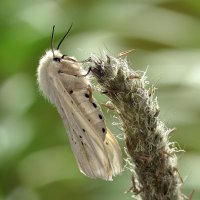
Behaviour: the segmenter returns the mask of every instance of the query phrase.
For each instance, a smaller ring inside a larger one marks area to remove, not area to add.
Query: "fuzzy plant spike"
[[[175,129],[169,129],[164,123],[159,120],[159,111],[160,111],[156,97],[154,97],[155,87],[147,87],[148,83],[146,79],[146,73],[135,71],[129,68],[127,60],[120,57],[105,56],[103,59],[93,55],[89,60],[92,72],[104,92],[110,99],[120,117],[125,138],[128,153],[132,163],[131,167],[133,171],[132,182],[132,186],[130,190],[132,190],[136,199],[149,200],[182,200],[186,198],[181,191],[182,182],[176,166],[177,159],[175,154],[178,150],[175,148],[174,143],[169,142],[169,134]]]

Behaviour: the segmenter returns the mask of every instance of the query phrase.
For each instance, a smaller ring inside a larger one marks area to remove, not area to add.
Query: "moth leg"
[[[88,59],[81,61],[76,61],[79,63],[83,63],[92,62],[92,58],[90,56]]]
[[[99,91],[103,94],[107,94],[109,92],[105,90],[103,91]]]
[[[92,94],[92,89],[91,85],[88,85],[87,91],[89,92],[89,100],[92,104],[93,101]]]
[[[86,74],[84,75],[80,75],[83,76],[87,76],[90,72],[92,68],[90,66]]]
[[[102,107],[103,106],[108,109],[114,111],[112,110],[116,110],[116,107],[109,101],[107,102],[105,103],[107,104],[101,103]]]
[[[86,74],[80,75],[75,75],[73,76],[80,77],[84,77],[88,75],[92,69],[90,66]]]

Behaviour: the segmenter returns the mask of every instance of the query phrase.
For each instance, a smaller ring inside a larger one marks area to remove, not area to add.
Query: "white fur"
[[[60,114],[69,137],[69,140],[79,168],[82,173],[92,178],[99,178],[107,180],[112,180],[112,176],[119,174],[122,170],[122,161],[120,148],[116,140],[110,131],[106,127],[101,109],[100,107],[94,99],[88,98],[89,94],[88,90],[90,83],[87,77],[80,75],[86,74],[79,63],[72,57],[65,57],[58,62],[54,61],[52,51],[47,51],[45,55],[41,58],[37,73],[39,87],[43,94],[51,103],[55,105]],[[62,54],[58,50],[54,50],[54,56],[58,58],[62,58]]]

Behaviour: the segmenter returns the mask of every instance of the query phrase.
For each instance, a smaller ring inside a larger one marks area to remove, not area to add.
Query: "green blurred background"
[[[193,200],[200,200],[200,131],[200,27],[200,1],[194,0],[105,0],[98,1],[86,0],[66,1],[62,0],[50,1],[29,0],[5,1],[1,0],[0,11],[0,126],[0,200],[74,200],[79,199],[86,200],[100,200],[104,199],[125,200],[131,199],[131,194],[123,194],[131,185],[130,174],[127,170],[120,176],[116,177],[112,183],[99,180],[92,180],[81,174],[78,170],[68,142],[62,122],[55,108],[51,105],[39,94],[36,81],[36,70],[40,58],[50,46],[50,38],[52,26],[56,24],[56,31],[55,44],[73,21],[74,25],[69,37],[65,41],[61,48],[64,53],[75,56],[79,60],[88,58],[91,51],[100,54],[104,49],[115,55],[122,51],[134,48],[136,50],[128,56],[136,70],[144,70],[148,67],[148,74],[150,82],[158,87],[157,95],[161,109],[161,118],[170,127],[176,127],[177,131],[172,136],[171,141],[178,141],[178,145],[187,151],[177,154],[179,169],[184,181],[182,190],[188,195],[194,188],[195,192]],[[108,125],[117,135],[121,132],[111,123],[116,121],[111,112],[107,113],[104,109]],[[96,96],[101,103],[105,103],[107,98],[98,94]]]

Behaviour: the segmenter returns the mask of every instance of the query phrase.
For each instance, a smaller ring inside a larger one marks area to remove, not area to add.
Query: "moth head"
[[[53,49],[54,54],[53,52],[52,57],[52,61],[56,63],[62,63],[64,61],[68,61],[73,63],[78,61],[75,59],[77,58],[63,54],[58,50]],[[52,53],[52,50],[51,51]]]
[[[44,96],[46,96],[51,102],[55,102],[55,98],[54,100],[50,81],[54,78],[67,70],[69,71],[68,74],[70,74],[69,68],[74,66],[74,64],[76,68],[77,66],[75,58],[64,55],[59,51],[59,48],[65,38],[73,26],[71,25],[67,32],[64,36],[60,41],[57,47],[58,48],[53,48],[53,44],[54,32],[55,25],[53,28],[51,40],[51,49],[46,52],[44,56],[40,59],[39,65],[37,69],[37,78],[40,90],[43,92]]]
[[[54,34],[55,24],[53,27],[51,39],[51,49],[54,63],[55,62],[61,62],[61,60],[67,60],[71,61],[69,60],[76,62],[76,59],[72,57],[67,56],[63,54],[63,56],[60,52],[59,49],[62,43],[66,37],[69,33],[71,29],[73,24],[71,24],[71,25],[66,33],[62,38],[59,43],[56,49],[56,51],[53,47]]]
[[[51,49],[46,52],[46,53],[41,60],[40,63],[43,66],[48,66],[52,65],[57,67],[55,68],[59,68],[59,66],[61,66],[64,61],[66,65],[68,62],[69,64],[77,62],[77,60],[75,58],[61,53],[59,49],[62,43],[66,37],[69,33],[71,29],[73,24],[71,24],[71,25],[66,33],[61,39],[59,43],[56,48],[53,47],[54,35],[55,24],[53,27],[51,38]]]

